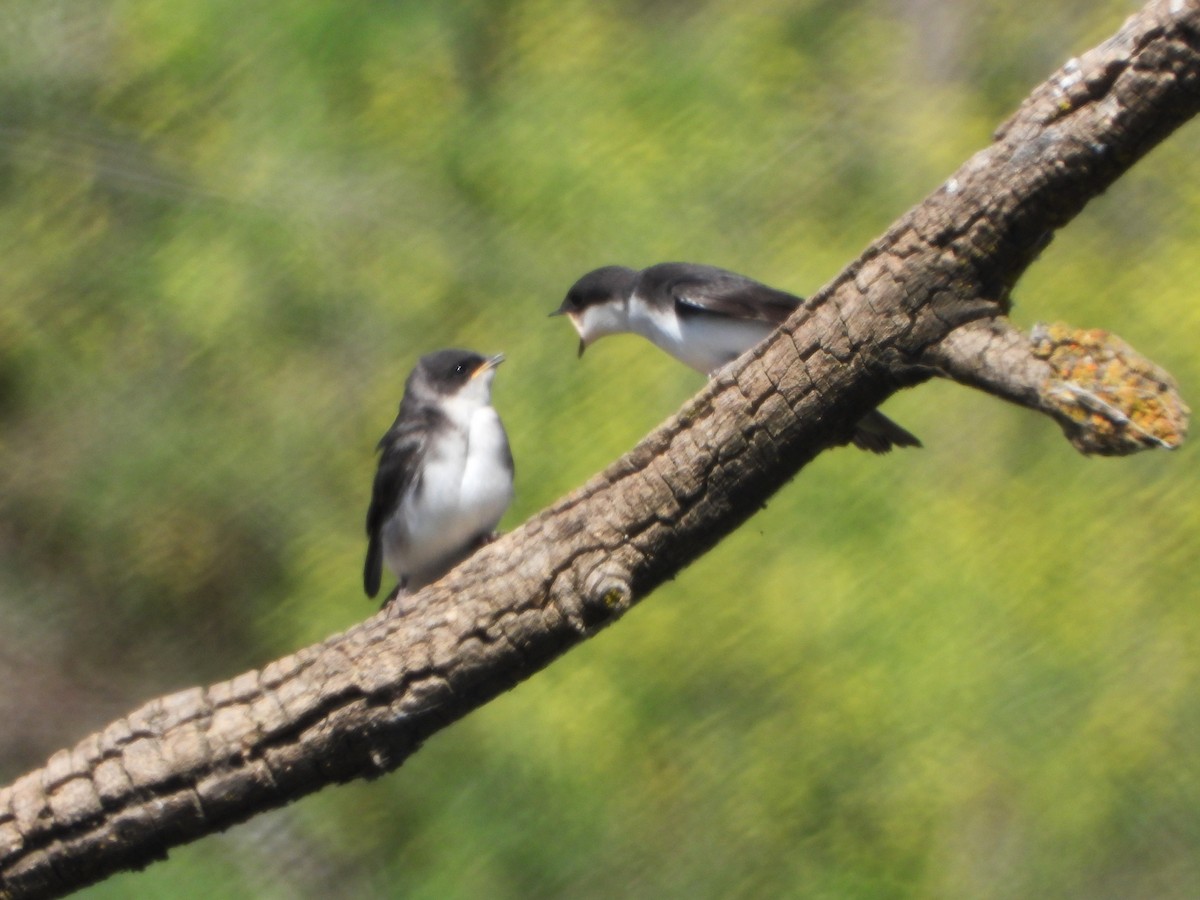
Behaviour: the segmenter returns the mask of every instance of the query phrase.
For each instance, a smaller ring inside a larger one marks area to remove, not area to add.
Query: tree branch
[[[1180,443],[1188,414],[1168,377],[1107,334],[1050,327],[1024,338],[1005,321],[1009,291],[1049,238],[1147,151],[1200,108],[1200,7],[1195,0],[1155,0],[1101,46],[1065,66],[1031,95],[986,148],[870,247],[766,342],[714,379],[680,411],[597,477],[412,598],[399,616],[381,613],[346,632],[228,682],[156,699],[0,791],[0,897],[54,896],[164,856],[169,848],[337,782],[381,774],[397,767],[429,736],[534,673],[622,613],[737,527],[823,448],[846,441],[856,420],[897,389],[940,374],[1051,415],[1084,452],[1125,452]]]
[[[925,359],[951,378],[1044,413],[1057,420],[1070,442],[1082,452],[1103,455],[1124,455],[1151,448],[1175,449],[1185,437],[1189,413],[1171,376],[1117,337],[1100,330],[1077,330],[1061,324],[1037,325],[1028,337],[1001,318],[973,323],[954,330],[925,354]]]

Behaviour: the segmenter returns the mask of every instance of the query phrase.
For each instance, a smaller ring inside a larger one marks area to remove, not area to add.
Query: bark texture
[[[1179,445],[1188,414],[1167,375],[1107,334],[1051,325],[1022,336],[1004,319],[1010,288],[1053,234],[1167,134],[1200,110],[1200,2],[1157,0],[1130,19],[1115,37],[1063,67],[1035,91],[985,148],[871,246],[758,349],[714,379],[679,412],[601,474],[408,601],[402,615],[379,614],[341,635],[223,683],[154,700],[0,791],[0,898],[54,896],[164,856],[168,849],[334,783],[381,774],[401,764],[428,736],[526,678],[618,616],[738,526],[822,449],[846,441],[856,420],[897,389],[940,374],[1053,416],[1081,451],[1116,454]]]

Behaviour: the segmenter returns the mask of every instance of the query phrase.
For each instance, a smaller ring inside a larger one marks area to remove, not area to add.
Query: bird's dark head
[[[430,400],[437,398],[462,398],[483,405],[490,403],[490,391],[495,369],[504,359],[502,353],[488,358],[473,351],[458,349],[445,349],[423,356],[409,377],[406,386],[405,395]]]
[[[580,337],[579,356],[592,341],[604,336],[629,330],[627,302],[633,291],[638,275],[636,270],[621,266],[606,266],[592,271],[583,276],[571,287],[559,308],[549,315],[567,315]]]

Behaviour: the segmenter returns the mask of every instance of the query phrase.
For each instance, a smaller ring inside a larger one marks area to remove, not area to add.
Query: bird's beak
[[[472,373],[471,378],[473,379],[485,373],[494,369],[502,363],[505,359],[504,353],[501,353],[487,359]]]
[[[585,340],[582,335],[580,321],[576,313],[569,310],[565,303],[557,309],[549,313],[549,317],[555,317],[565,315],[569,318],[576,331],[581,333],[580,339],[578,347],[577,357],[582,357],[587,345]]]

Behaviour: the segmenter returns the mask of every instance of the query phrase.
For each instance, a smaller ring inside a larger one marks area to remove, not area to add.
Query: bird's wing
[[[364,590],[369,598],[373,598],[377,595],[380,588],[382,577],[382,547],[381,536],[377,531],[369,536],[368,548],[364,566]]]
[[[427,416],[406,416],[402,414],[380,441],[378,447],[381,453],[366,519],[366,529],[369,541],[364,570],[364,587],[368,595],[374,597],[379,590],[382,574],[382,532],[384,525],[404,494],[419,477],[418,467],[426,445],[426,437],[430,424]]]
[[[803,298],[770,287],[747,277],[719,268],[687,264],[665,264],[646,271],[651,277],[659,279],[674,300],[677,313],[682,316],[714,315],[743,320],[760,321],[776,325],[780,324],[803,303]]]

